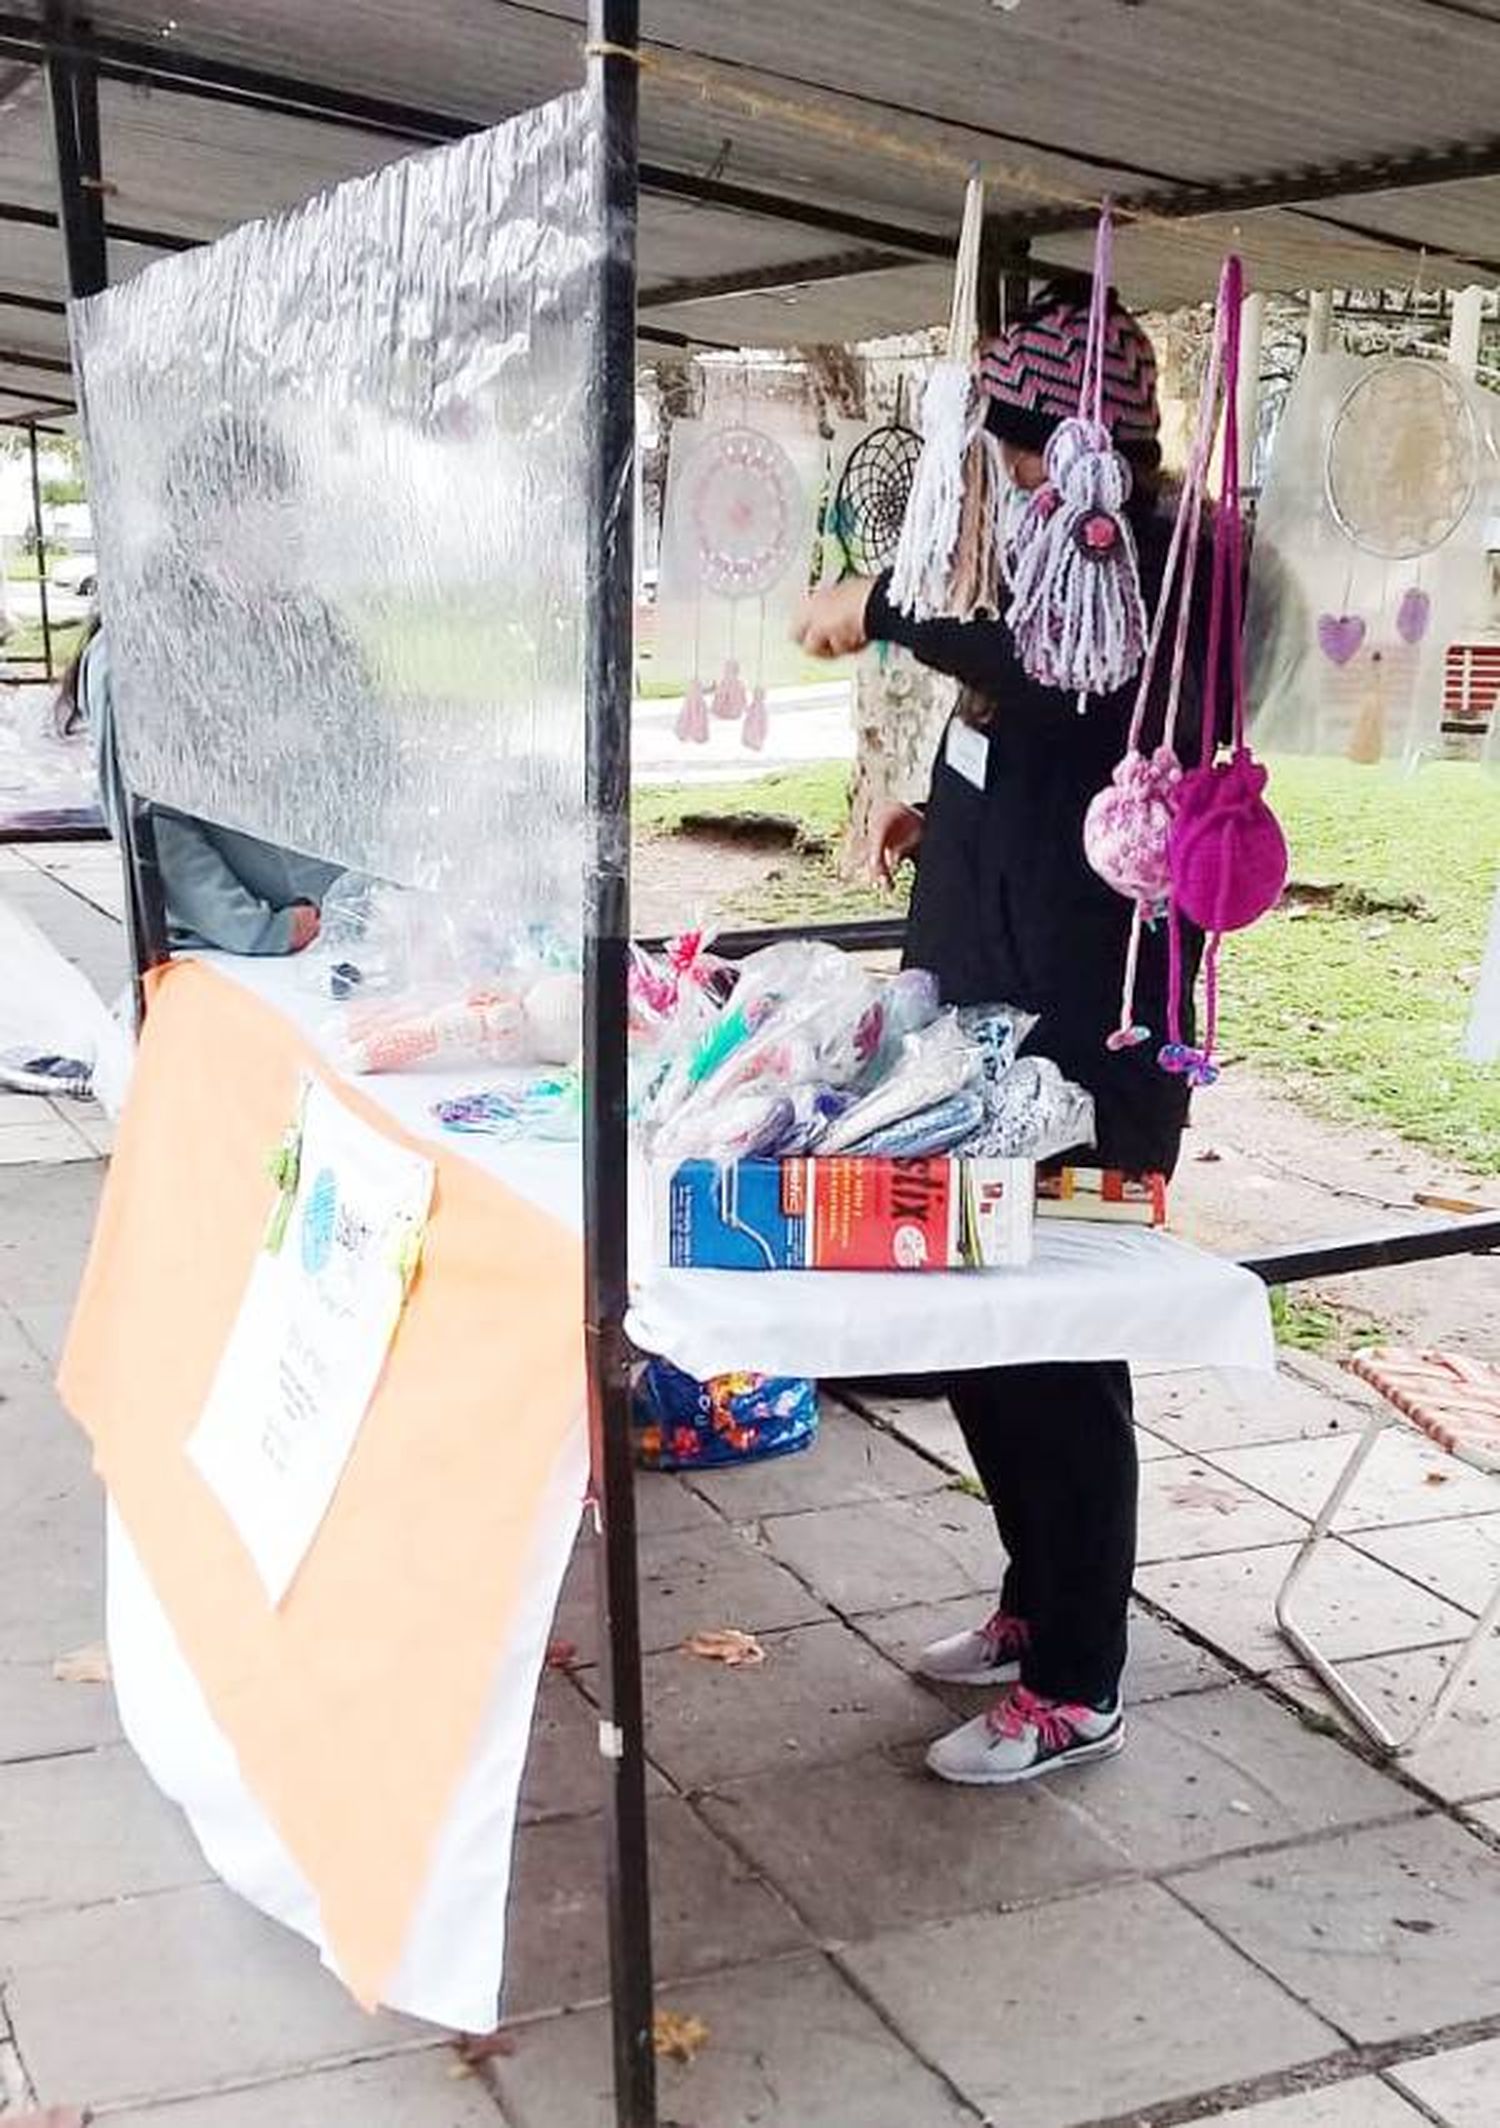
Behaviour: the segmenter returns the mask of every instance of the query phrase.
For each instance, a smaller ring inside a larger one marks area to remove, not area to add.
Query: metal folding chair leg
[[[1447,1668],[1437,1692],[1412,1727],[1400,1736],[1387,1726],[1291,1613],[1292,1598],[1380,1437],[1396,1420],[1396,1413],[1383,1409],[1375,1411],[1294,1558],[1276,1599],[1276,1618],[1281,1634],[1364,1731],[1384,1751],[1393,1756],[1407,1755],[1428,1739],[1453,1704],[1474,1665],[1488,1636],[1500,1623],[1500,1583],[1466,1643]]]

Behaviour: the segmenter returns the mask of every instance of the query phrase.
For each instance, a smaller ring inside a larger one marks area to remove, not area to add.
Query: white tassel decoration
[[[1000,609],[1001,548],[991,521],[1005,485],[998,444],[987,430],[984,399],[975,373],[978,267],[985,187],[977,176],[968,184],[955,273],[954,298],[945,359],[936,364],[924,390],[921,419],[923,448],[913,481],[891,577],[890,598],[896,609],[920,620],[942,617],[966,619]],[[984,504],[965,513],[967,494]]]

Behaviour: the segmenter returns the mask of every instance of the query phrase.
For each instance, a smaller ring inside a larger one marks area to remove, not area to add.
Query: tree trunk
[[[857,662],[853,691],[856,755],[851,779],[849,824],[844,867],[850,874],[864,871],[872,858],[871,829],[887,805],[919,802],[926,794],[931,765],[956,692],[954,682],[923,667],[907,652],[895,646],[876,646]]]

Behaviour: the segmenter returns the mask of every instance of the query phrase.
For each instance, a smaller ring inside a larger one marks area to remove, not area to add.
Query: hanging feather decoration
[[[983,180],[973,177],[967,190],[959,245],[946,357],[935,365],[923,395],[921,423],[923,442],[893,566],[889,597],[897,609],[916,619],[949,618],[964,620],[1001,611],[1004,602],[1002,541],[997,521],[1006,485],[998,441],[989,431],[976,369],[978,272],[984,196]]]

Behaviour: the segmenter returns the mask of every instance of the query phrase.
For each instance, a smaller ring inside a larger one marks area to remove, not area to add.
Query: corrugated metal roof
[[[1064,0],[860,0],[758,0],[754,7],[644,0],[642,277],[649,326],[734,345],[856,338],[929,324],[947,311],[949,270],[920,249],[951,238],[966,165],[978,159],[993,176],[992,206],[1027,223],[1038,262],[1083,264],[1089,241],[1076,224],[1102,190],[1171,206],[1213,204],[1198,188],[1227,188],[1242,211],[1123,223],[1118,278],[1136,303],[1161,308],[1207,295],[1227,244],[1243,249],[1251,283],[1276,289],[1471,281],[1500,265],[1500,0]],[[178,52],[294,78],[306,89],[381,98],[448,122],[491,122],[577,81],[583,69],[583,0],[448,0],[419,10],[400,0],[176,0],[173,16],[144,0],[97,0],[97,32],[149,46],[137,73]],[[117,228],[198,240],[410,149],[366,122],[297,116],[107,78],[100,92],[107,216]],[[54,206],[47,110],[40,75],[0,77],[0,348],[55,349],[56,322],[26,340],[4,296],[63,297],[61,238],[4,214]],[[1470,150],[1462,180],[1378,187],[1385,164]],[[135,271],[152,250],[114,240],[111,272]],[[1298,204],[1261,208],[1262,186]]]

